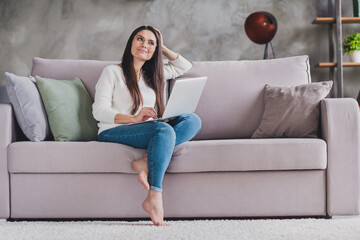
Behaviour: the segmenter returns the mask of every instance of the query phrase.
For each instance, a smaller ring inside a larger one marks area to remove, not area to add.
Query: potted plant
[[[343,43],[343,47],[344,53],[346,53],[350,55],[350,58],[352,62],[360,62],[360,33],[356,33],[356,35],[353,31],[352,34],[347,36],[344,41]]]

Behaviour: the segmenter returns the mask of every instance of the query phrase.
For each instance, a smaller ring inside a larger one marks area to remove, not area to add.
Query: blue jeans
[[[171,120],[166,123],[153,121],[130,125],[123,125],[102,131],[98,136],[99,141],[106,142],[112,142],[119,143],[134,147],[134,148],[147,149],[147,158],[149,169],[148,179],[151,190],[162,192],[162,182],[166,171],[168,167],[173,153],[174,147],[182,143],[190,140],[197,135],[201,127],[201,120],[198,115],[193,113],[189,114],[184,114]]]

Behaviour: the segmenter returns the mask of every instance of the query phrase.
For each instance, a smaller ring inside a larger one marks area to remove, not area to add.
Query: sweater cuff
[[[105,122],[112,123],[112,124],[115,123],[115,117],[118,112],[114,110],[109,110],[105,112],[103,118],[104,116]]]
[[[178,53],[178,57],[174,60],[169,60],[169,62],[173,63],[175,65],[181,65],[182,62],[183,64],[184,60],[187,61],[187,60]]]
[[[184,72],[183,72],[179,75],[183,75],[181,74],[188,72],[192,67],[192,65],[189,61],[179,54],[177,59],[176,59],[172,61],[170,61],[171,64],[177,67],[182,68]]]

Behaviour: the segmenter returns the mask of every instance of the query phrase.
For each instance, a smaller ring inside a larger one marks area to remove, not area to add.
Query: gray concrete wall
[[[257,11],[269,11],[276,17],[278,24],[278,31],[273,41],[277,57],[283,57],[306,54],[310,56],[312,77],[313,81],[329,80],[328,69],[317,69],[313,67],[318,61],[328,61],[328,44],[327,25],[314,25],[310,23],[317,16],[327,16],[327,0],[183,0],[38,0],[0,0],[0,82],[4,81],[3,73],[7,71],[20,75],[27,75],[31,72],[32,57],[78,59],[117,60],[121,58],[128,37],[135,28],[141,25],[153,25],[162,31],[165,43],[169,48],[179,52],[191,61],[263,59],[264,46],[255,44],[248,39],[244,30],[244,23],[247,16],[251,13]],[[345,96],[356,98],[358,92],[360,88],[360,68],[347,68],[344,73],[345,81]],[[343,15],[352,16],[352,0],[343,0]],[[344,25],[343,29],[344,33],[349,33],[353,30],[360,30],[360,25]],[[344,60],[350,59],[345,55]]]

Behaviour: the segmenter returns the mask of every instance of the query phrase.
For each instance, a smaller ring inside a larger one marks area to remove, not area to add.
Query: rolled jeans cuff
[[[158,192],[162,192],[162,189],[157,187],[151,186],[150,185],[150,190],[157,191]]]

